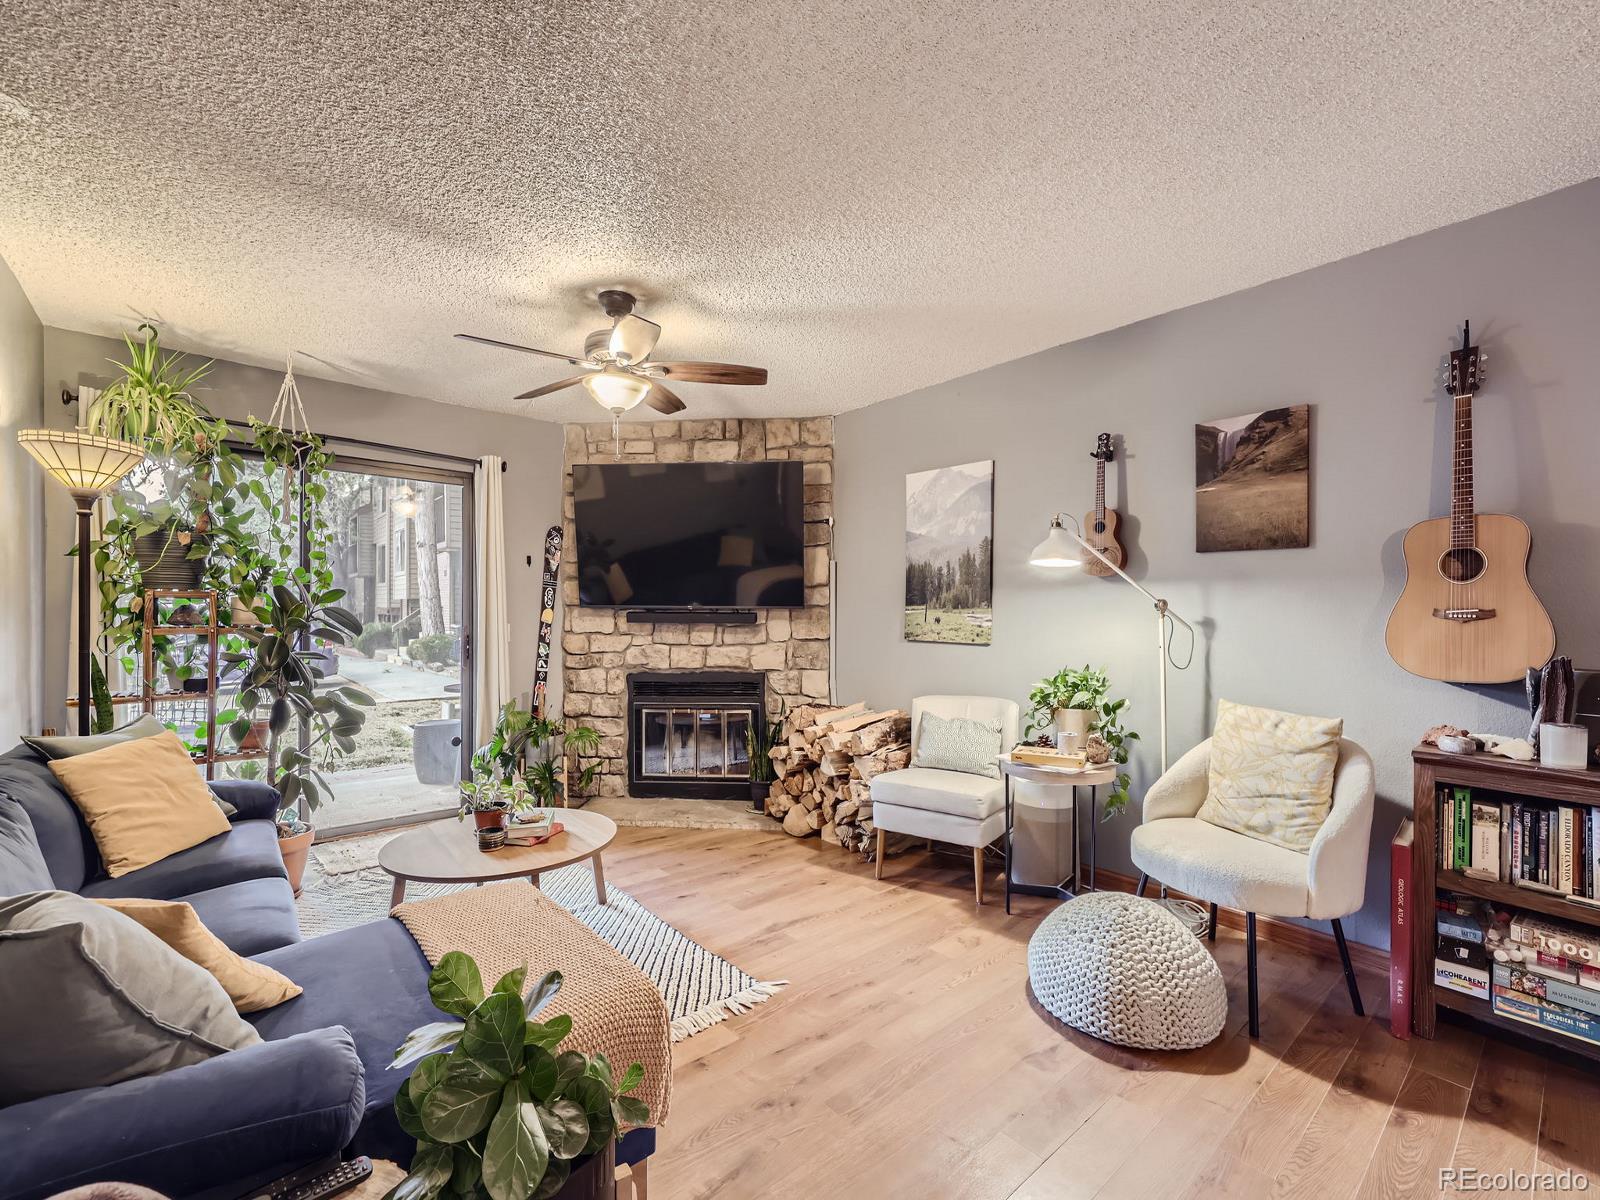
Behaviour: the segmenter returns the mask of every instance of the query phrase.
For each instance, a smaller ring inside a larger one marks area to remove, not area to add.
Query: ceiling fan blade
[[[629,313],[617,319],[614,323],[609,342],[609,350],[618,360],[633,364],[641,363],[653,351],[662,330],[659,325]]]
[[[678,396],[667,388],[658,380],[652,380],[650,389],[645,398],[645,403],[658,411],[668,415],[684,410],[687,406]]]
[[[570,377],[521,394],[513,398],[520,400],[530,400],[574,385],[583,382],[587,375],[577,377]]]
[[[542,350],[470,334],[456,333],[455,338],[558,360],[576,366],[583,365],[584,360],[564,354]]]
[[[676,382],[692,382],[743,385],[761,385],[767,383],[768,373],[764,368],[709,362],[653,362],[648,366],[659,369],[664,376]]]

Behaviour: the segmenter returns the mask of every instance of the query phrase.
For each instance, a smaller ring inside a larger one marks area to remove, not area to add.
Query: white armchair
[[[875,878],[882,878],[885,833],[899,833],[973,848],[975,901],[983,904],[984,848],[1004,833],[1004,790],[1002,778],[914,766],[878,775],[871,781],[872,817],[876,830]],[[1019,739],[1020,709],[1016,702],[998,698],[945,695],[915,698],[910,709],[913,763],[924,711],[946,719],[967,718],[1000,727],[997,753],[1007,750]]]
[[[1305,854],[1228,830],[1195,818],[1208,794],[1210,739],[1187,751],[1148,791],[1143,806],[1143,823],[1131,834],[1131,858],[1140,871],[1139,894],[1152,876],[1165,886],[1210,903],[1210,936],[1214,940],[1218,905],[1246,912],[1250,1035],[1259,1036],[1256,966],[1256,914],[1331,920],[1353,1007],[1359,1015],[1363,1010],[1340,919],[1360,909],[1364,902],[1368,851],[1374,804],[1374,774],[1371,759],[1362,747],[1346,738],[1340,741],[1330,812]]]

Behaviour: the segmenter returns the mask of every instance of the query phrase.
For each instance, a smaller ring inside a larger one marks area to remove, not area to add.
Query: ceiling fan
[[[687,407],[665,381],[759,386],[767,382],[766,369],[713,362],[657,362],[650,359],[662,327],[632,313],[637,299],[628,292],[608,288],[597,295],[601,310],[613,320],[611,326],[587,334],[582,358],[458,332],[456,338],[562,361],[585,372],[517,395],[516,400],[531,400],[581,383],[592,397],[616,419],[642,402],[664,414],[673,414]]]

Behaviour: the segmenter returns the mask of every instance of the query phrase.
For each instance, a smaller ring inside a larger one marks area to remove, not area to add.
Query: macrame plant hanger
[[[282,431],[298,446],[308,441],[311,436],[309,424],[294,375],[293,354],[292,348],[287,355],[285,374],[267,423]],[[287,512],[289,485],[289,470],[285,467],[280,503]]]

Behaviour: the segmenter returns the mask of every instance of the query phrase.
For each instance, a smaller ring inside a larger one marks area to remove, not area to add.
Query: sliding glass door
[[[353,646],[332,647],[330,685],[359,687],[375,700],[354,750],[329,776],[335,798],[317,813],[317,825],[327,831],[377,827],[452,811],[471,754],[472,475],[340,456],[329,475],[326,514],[333,532],[331,552],[335,586],[347,592],[342,604],[362,620],[363,633]]]

